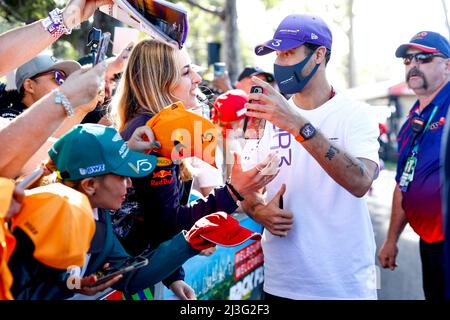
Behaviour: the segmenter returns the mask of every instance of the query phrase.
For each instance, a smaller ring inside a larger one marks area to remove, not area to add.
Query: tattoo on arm
[[[344,155],[346,159],[348,164],[347,164],[346,168],[348,169],[354,167],[358,167],[360,172],[361,176],[364,176],[365,174],[365,167],[364,163],[360,160],[359,159],[358,164],[356,163],[355,162],[351,157],[346,154],[344,154]]]
[[[336,148],[334,146],[330,145],[330,147],[325,156],[327,159],[331,161],[337,153],[340,153],[340,151]]]

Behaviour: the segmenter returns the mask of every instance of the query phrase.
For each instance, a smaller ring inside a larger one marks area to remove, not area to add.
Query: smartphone
[[[244,138],[247,139],[261,139],[263,135],[266,121],[263,119],[256,118],[247,116],[244,121]],[[264,92],[262,87],[260,86],[252,86],[250,92],[251,93],[262,93]],[[254,100],[250,100],[249,103],[258,103],[258,102]]]
[[[95,56],[95,58],[93,64],[94,65],[95,65],[101,62],[106,59],[106,55],[108,48],[111,36],[111,33],[107,32],[106,32],[102,34],[98,47],[98,50]]]
[[[26,189],[34,183],[43,175],[44,171],[42,167],[38,167],[40,168],[35,169],[32,173],[27,176],[21,181],[17,183],[17,186],[23,189]]]
[[[226,66],[227,65],[223,62],[215,62],[213,66],[214,77],[216,78],[221,76],[224,75]]]
[[[102,284],[110,280],[116,276],[122,274],[138,269],[147,265],[148,263],[148,259],[142,256],[138,256],[134,257],[131,257],[123,263],[117,267],[106,270],[100,270],[95,273],[97,277],[96,285]]]

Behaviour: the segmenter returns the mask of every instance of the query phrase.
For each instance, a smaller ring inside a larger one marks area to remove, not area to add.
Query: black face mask
[[[284,94],[294,94],[302,91],[303,89],[319,68],[320,64],[317,64],[308,76],[304,77],[303,78],[301,74],[303,69],[312,56],[314,51],[303,60],[296,65],[288,66],[281,66],[274,63],[274,76],[280,91]]]

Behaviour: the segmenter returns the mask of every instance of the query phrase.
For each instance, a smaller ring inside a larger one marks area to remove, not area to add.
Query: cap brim
[[[155,170],[157,162],[157,157],[134,151],[130,150],[124,161],[119,167],[111,171],[112,173],[123,176],[128,177],[144,177],[148,175]]]
[[[301,41],[292,39],[285,39],[281,40],[275,39],[271,39],[273,40],[268,41],[263,44],[259,45],[255,47],[255,54],[259,56],[265,55],[270,53],[274,51],[283,51],[288,50],[299,47],[305,43]]]
[[[264,72],[265,71],[261,72],[256,72],[250,75],[253,76],[260,75],[264,75],[268,81],[269,82],[273,82],[274,80],[274,75],[268,72]]]
[[[228,247],[232,247],[237,246],[242,244],[248,240],[260,240],[262,235],[239,225],[223,233],[219,233],[217,232],[209,234],[206,236],[201,234],[200,236],[206,240],[217,245]]]
[[[395,54],[397,58],[403,58],[406,54],[407,50],[412,47],[428,53],[432,53],[441,52],[435,48],[425,46],[414,43],[407,43],[399,46],[396,51]]]
[[[55,64],[50,68],[47,70],[59,70],[63,71],[66,75],[67,77],[74,72],[80,69],[81,69],[81,65],[78,62],[74,61],[62,61]]]

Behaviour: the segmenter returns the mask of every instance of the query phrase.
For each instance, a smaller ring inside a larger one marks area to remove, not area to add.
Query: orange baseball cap
[[[8,262],[11,255],[15,248],[16,240],[6,227],[4,219],[9,209],[15,186],[14,182],[10,179],[0,178],[0,300],[12,300],[13,297],[10,291],[13,281],[13,277],[8,267]]]
[[[12,221],[12,230],[18,227],[24,231],[32,241],[35,247],[33,255],[35,259],[44,264],[53,268],[65,270],[71,266],[82,266],[85,261],[85,255],[88,251],[95,231],[95,224],[92,208],[87,197],[83,194],[62,184],[53,184],[42,187],[36,188],[26,192],[21,211]]]
[[[156,151],[162,155],[176,162],[182,159],[194,156],[203,160],[211,165],[215,166],[215,151],[217,144],[218,133],[213,124],[207,119],[185,109],[184,105],[179,101],[165,108],[159,112],[145,124],[153,130],[156,140],[161,143],[161,148]]]
[[[11,201],[15,187],[15,185],[14,181],[9,179],[3,178],[0,177],[0,218],[5,218],[10,206]]]

